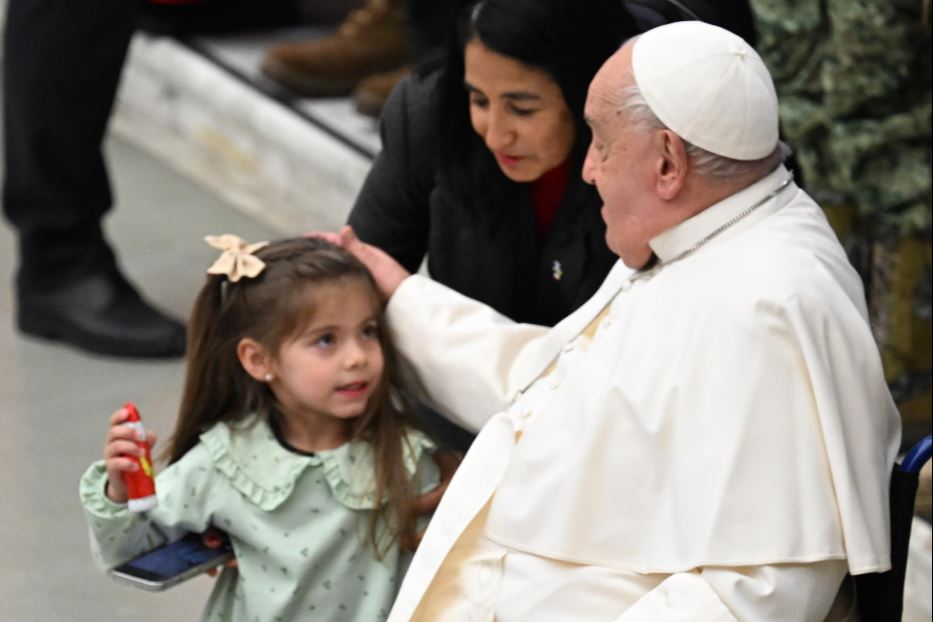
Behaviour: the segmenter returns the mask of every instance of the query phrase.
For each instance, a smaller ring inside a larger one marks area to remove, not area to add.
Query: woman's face
[[[517,182],[530,182],[564,162],[572,149],[575,138],[574,120],[558,85],[546,72],[490,50],[477,40],[473,40],[465,47],[465,86],[469,95],[469,105],[472,126],[495,157],[502,172],[510,179]]]

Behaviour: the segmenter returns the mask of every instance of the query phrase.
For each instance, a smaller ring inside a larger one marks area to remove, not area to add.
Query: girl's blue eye
[[[378,338],[379,333],[377,325],[371,325],[363,328],[362,335],[367,338],[374,338],[372,339]]]
[[[320,336],[314,341],[314,346],[322,346],[324,347],[333,345],[336,341],[336,337],[331,333],[327,333]]]

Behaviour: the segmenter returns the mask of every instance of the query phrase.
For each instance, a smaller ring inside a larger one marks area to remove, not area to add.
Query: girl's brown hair
[[[348,252],[323,240],[312,238],[293,238],[274,242],[254,253],[267,265],[258,276],[232,283],[224,275],[210,275],[196,298],[189,326],[187,371],[182,401],[174,433],[164,454],[171,465],[197,444],[199,435],[218,422],[235,422],[254,413],[262,417],[278,417],[275,397],[268,386],[251,378],[240,365],[235,348],[241,339],[248,336],[272,353],[278,353],[282,344],[303,329],[314,312],[319,284],[339,282],[362,284],[371,296],[374,310],[382,306],[376,285],[367,269]],[[375,455],[375,499],[388,499],[371,513],[368,538],[379,556],[395,541],[412,538],[416,519],[411,502],[417,483],[410,481],[403,461],[407,430],[419,427],[401,389],[397,358],[387,329],[381,322],[378,330],[385,363],[384,373],[363,414],[353,420],[352,438],[369,442]]]

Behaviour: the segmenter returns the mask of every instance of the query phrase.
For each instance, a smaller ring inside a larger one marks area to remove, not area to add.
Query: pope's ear
[[[272,362],[270,357],[263,346],[253,339],[247,337],[241,339],[237,345],[236,351],[239,362],[248,375],[259,381],[264,381],[272,371],[271,364]]]
[[[689,160],[683,140],[670,130],[657,131],[655,137],[658,156],[656,172],[656,191],[660,199],[667,201],[675,199],[680,193],[684,185],[689,167]]]

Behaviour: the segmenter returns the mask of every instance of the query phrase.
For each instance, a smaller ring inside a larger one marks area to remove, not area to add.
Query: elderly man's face
[[[618,111],[618,104],[622,90],[634,84],[631,69],[631,44],[627,44],[607,61],[592,81],[585,106],[586,120],[592,131],[592,139],[583,168],[583,178],[588,183],[594,184],[604,204],[601,213],[607,225],[606,241],[609,247],[628,267],[641,268],[650,260],[652,252],[647,243],[670,225],[663,221],[664,212],[654,191],[657,160],[654,132],[635,129],[625,114]]]

